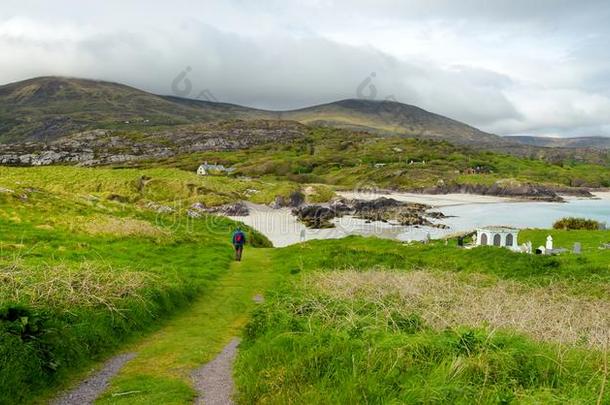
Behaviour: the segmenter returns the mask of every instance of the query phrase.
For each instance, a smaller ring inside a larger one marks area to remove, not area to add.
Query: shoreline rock
[[[413,203],[397,201],[391,198],[382,197],[374,200],[353,200],[339,199],[332,202],[327,206],[319,205],[307,205],[293,209],[292,213],[309,228],[318,229],[335,227],[330,220],[347,215],[370,222],[377,221],[388,223],[394,222],[398,225],[407,226],[425,226],[441,228],[447,228],[442,224],[435,224],[429,219],[441,219],[445,216],[439,212],[427,212],[431,207],[424,204]]]
[[[204,213],[209,214],[217,214],[224,215],[229,217],[244,216],[249,216],[250,212],[248,206],[244,202],[238,201],[238,202],[212,207],[206,207],[205,204],[199,202],[192,205],[187,211],[187,215],[192,218],[197,218],[201,217]]]
[[[502,182],[498,181],[492,185],[470,184],[439,185],[434,187],[418,189],[412,191],[423,194],[431,194],[435,195],[456,193],[457,194],[471,194],[495,196],[500,197],[521,198],[533,201],[552,202],[564,202],[564,199],[552,188],[546,186],[529,183],[524,184],[513,182]],[[586,196],[594,196],[587,190],[583,190],[579,195]]]

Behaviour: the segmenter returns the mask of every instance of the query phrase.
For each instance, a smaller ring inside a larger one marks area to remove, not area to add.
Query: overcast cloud
[[[310,0],[298,2],[283,0],[254,1],[236,0],[214,1],[176,0],[169,2],[111,0],[92,2],[70,0],[4,1],[0,8],[0,80],[2,84],[42,75],[61,75],[116,81],[161,94],[172,94],[172,81],[189,66],[188,78],[192,84],[191,98],[212,94],[217,100],[262,108],[287,109],[357,97],[357,87],[372,74],[377,100],[389,97],[436,112],[498,134],[528,134],[550,136],[610,136],[610,3],[606,0],[573,1],[561,0],[462,0],[406,0],[348,1]]]

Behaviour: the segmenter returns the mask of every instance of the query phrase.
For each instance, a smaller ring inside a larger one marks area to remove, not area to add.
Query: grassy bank
[[[181,211],[159,214],[139,202],[165,203],[179,196],[180,189],[165,188],[175,180],[176,172],[162,170],[148,173],[159,182],[157,188],[140,196],[134,183],[143,174],[135,171],[91,170],[72,168],[18,169],[0,168],[2,175],[0,182],[0,350],[0,403],[16,403],[27,402],[50,387],[60,383],[88,364],[103,357],[124,343],[127,338],[157,327],[161,319],[187,306],[229,268],[232,258],[229,236],[234,225],[232,221],[216,217],[189,218]],[[251,238],[264,245],[269,244],[263,237]],[[128,198],[105,198],[109,194],[117,194]]]
[[[199,202],[212,206],[243,200],[250,200],[257,203],[268,203],[274,200],[277,195],[287,196],[299,187],[289,182],[276,181],[271,182],[254,179],[244,179],[221,176],[197,176],[194,171],[188,171],[171,168],[157,168],[141,170],[131,169],[87,168],[64,166],[29,168],[0,167],[0,187],[8,189],[39,189],[49,192],[65,195],[69,198],[76,197],[94,202],[110,200],[122,202],[143,204],[150,201],[167,204],[180,208],[188,208],[192,203]],[[0,193],[0,200],[8,198],[8,193]]]
[[[580,240],[586,248],[581,256],[538,257],[513,253],[503,249],[481,248],[468,251],[441,242],[428,245],[404,246],[394,242],[356,237],[333,241],[316,241],[275,251],[274,264],[286,280],[255,313],[247,327],[236,369],[241,403],[573,403],[606,403],[610,398],[606,388],[609,338],[608,253],[592,250],[609,235],[606,231]],[[580,236],[560,233],[555,239],[567,242]],[[522,236],[535,239],[544,231],[528,231]]]

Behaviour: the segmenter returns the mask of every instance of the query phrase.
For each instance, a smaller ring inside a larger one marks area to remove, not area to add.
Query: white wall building
[[[208,175],[212,173],[229,173],[233,171],[235,169],[231,168],[227,168],[223,165],[213,164],[208,164],[206,161],[205,163],[199,166],[197,172],[198,175]]]
[[[507,227],[489,227],[477,229],[476,246],[492,246],[505,247],[514,250],[521,250],[518,244],[518,238],[519,230]]]

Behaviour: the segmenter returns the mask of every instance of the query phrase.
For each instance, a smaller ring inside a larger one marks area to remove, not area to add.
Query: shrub
[[[563,218],[555,222],[553,226],[554,229],[565,230],[596,230],[600,229],[600,223],[597,221],[588,219],[580,218],[575,218],[569,217],[567,218]]]

